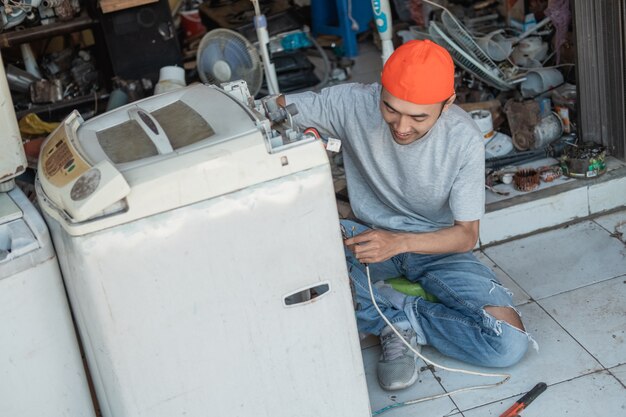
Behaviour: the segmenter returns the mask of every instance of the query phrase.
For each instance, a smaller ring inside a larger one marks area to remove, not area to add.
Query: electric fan
[[[257,50],[248,40],[238,33],[229,29],[219,28],[210,31],[203,37],[199,45],[197,55],[197,69],[200,79],[205,83],[219,85],[223,83],[238,80],[244,80],[247,84],[249,91],[253,97],[259,92],[263,78],[263,70]]]

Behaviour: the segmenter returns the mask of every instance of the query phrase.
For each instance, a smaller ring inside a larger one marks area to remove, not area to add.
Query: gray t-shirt
[[[470,116],[456,105],[451,106],[439,119],[430,131],[420,139],[408,145],[397,145],[379,109],[381,85],[345,84],[323,89],[320,93],[308,92],[286,96],[287,104],[295,103],[300,111],[294,120],[301,128],[316,127],[322,135],[341,139],[350,203],[357,218],[370,226],[390,230],[420,232],[432,231],[451,226],[454,221],[471,221],[480,219],[484,213],[485,196],[484,187],[484,148],[482,135]]]

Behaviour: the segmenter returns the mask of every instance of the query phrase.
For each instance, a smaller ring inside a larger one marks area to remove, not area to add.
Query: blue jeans
[[[431,345],[445,355],[476,365],[495,367],[506,367],[515,364],[524,356],[530,339],[529,335],[506,322],[496,319],[484,310],[485,306],[513,307],[511,292],[499,283],[493,272],[479,261],[471,252],[454,254],[427,255],[408,253],[398,255],[386,261],[369,265],[372,283],[402,275],[412,282],[418,282],[426,291],[438,297],[439,303],[429,302],[420,297],[405,297],[402,306],[373,286],[373,292],[377,305],[391,323],[409,321],[416,332],[418,343]],[[358,261],[346,246],[346,255],[349,274],[354,286],[356,301],[356,315],[359,332],[378,335],[386,325],[374,307],[370,297],[365,266]],[[369,229],[358,223],[343,219],[341,223],[351,237]]]

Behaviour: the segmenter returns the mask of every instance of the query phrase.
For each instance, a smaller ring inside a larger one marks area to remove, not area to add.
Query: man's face
[[[381,96],[380,109],[385,122],[388,124],[395,142],[401,145],[407,145],[423,137],[434,125],[442,113],[448,110],[449,106],[453,103],[455,96],[453,96],[445,102],[425,105],[416,104],[399,99],[392,95],[383,88]]]

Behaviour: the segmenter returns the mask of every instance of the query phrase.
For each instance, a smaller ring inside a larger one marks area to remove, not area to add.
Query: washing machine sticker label
[[[73,147],[68,142],[65,130],[65,124],[61,124],[52,135],[44,147],[42,154],[42,166],[47,179],[54,185],[58,187],[63,187],[74,180],[91,167],[81,158]]]

